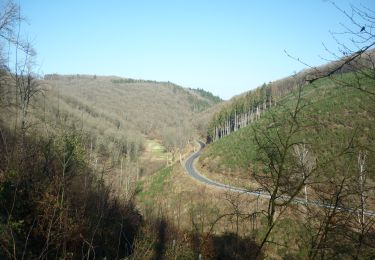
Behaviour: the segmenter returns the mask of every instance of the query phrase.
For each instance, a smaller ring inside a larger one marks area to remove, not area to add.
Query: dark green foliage
[[[134,79],[126,78],[122,78],[120,79],[116,79],[112,80],[112,83],[118,84],[135,83],[157,83],[157,81],[148,80]]]
[[[191,90],[199,94],[200,96],[205,98],[209,100],[213,103],[217,103],[222,102],[222,99],[218,96],[213,95],[212,93],[203,89],[199,88],[195,89],[189,88]]]

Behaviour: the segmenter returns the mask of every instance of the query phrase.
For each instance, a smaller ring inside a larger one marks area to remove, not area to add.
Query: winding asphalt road
[[[194,166],[194,162],[198,159],[202,152],[202,149],[206,146],[202,141],[197,141],[200,146],[199,150],[191,154],[186,160],[184,164],[185,169],[188,174],[193,178],[200,182],[210,186],[224,190],[235,192],[243,193],[248,195],[266,199],[270,199],[270,194],[263,191],[254,190],[255,191],[223,184],[207,178],[201,174],[199,172]],[[303,198],[296,197],[292,201],[293,204],[313,205],[318,207],[329,208],[334,208],[333,205],[322,203],[324,202],[309,200],[311,201],[307,201]],[[343,211],[354,212],[358,212],[358,209],[340,207],[336,207],[337,210]],[[363,215],[370,216],[375,216],[375,211],[365,211]],[[290,197],[285,195],[278,198],[279,201],[286,201],[290,199]]]

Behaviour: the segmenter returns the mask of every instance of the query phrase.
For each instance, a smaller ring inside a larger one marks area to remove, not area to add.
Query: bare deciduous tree
[[[264,236],[261,240],[260,248],[258,254],[269,240],[268,239],[278,220],[293,201],[301,192],[306,186],[307,181],[314,171],[315,166],[309,162],[307,155],[307,149],[303,141],[299,139],[300,133],[305,130],[303,124],[301,117],[304,108],[307,104],[302,98],[302,91],[303,85],[300,85],[296,95],[296,103],[292,109],[286,108],[286,113],[272,114],[272,123],[265,127],[253,127],[254,137],[258,153],[258,169],[254,169],[253,176],[265,192],[269,194],[268,207],[264,213],[267,220],[267,230]]]

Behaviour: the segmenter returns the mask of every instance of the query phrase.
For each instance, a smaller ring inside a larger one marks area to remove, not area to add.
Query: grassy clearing
[[[167,184],[167,182],[171,175],[173,168],[173,166],[169,166],[162,169],[157,172],[152,176],[150,178],[147,183],[144,181],[138,183],[138,191],[139,189],[138,197],[141,201],[146,202],[150,199],[155,197],[163,193]]]
[[[171,154],[167,152],[165,147],[158,141],[156,140],[147,140],[145,145],[146,147],[146,148],[145,152],[148,153],[148,154],[152,161],[153,160],[167,160],[167,158],[171,156]]]

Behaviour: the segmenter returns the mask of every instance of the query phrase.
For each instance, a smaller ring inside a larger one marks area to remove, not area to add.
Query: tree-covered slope
[[[239,185],[252,191],[256,189],[267,195],[267,208],[261,212],[266,216],[264,223],[268,230],[262,237],[261,247],[269,241],[276,241],[285,244],[297,237],[300,242],[296,242],[301,259],[315,259],[317,254],[326,254],[326,258],[350,258],[360,255],[364,258],[373,258],[375,254],[374,245],[373,219],[375,206],[375,192],[374,188],[375,174],[375,74],[373,68],[341,73],[315,80],[310,84],[297,84],[295,89],[280,98],[276,104],[262,109],[248,125],[235,130],[231,128],[233,121],[226,119],[226,128],[220,130],[218,138],[208,145],[200,159],[201,172],[218,181],[234,185]],[[293,224],[284,225],[283,221],[293,219]],[[281,234],[293,234],[282,238],[275,238]]]
[[[91,140],[94,147],[103,147],[104,150],[110,144],[138,151],[143,147],[144,139],[159,139],[171,150],[182,146],[195,135],[195,128],[190,124],[194,115],[211,107],[221,100],[201,91],[187,89],[172,83],[129,79],[114,77],[107,77],[84,75],[47,75],[40,83],[44,90],[44,96],[38,98],[34,115],[38,120],[45,121],[52,125],[62,121],[67,125],[80,129],[87,133],[87,138]]]
[[[361,86],[372,88],[374,81],[367,78],[359,78],[354,73],[350,72],[336,76],[332,79],[322,79],[301,87],[301,94],[300,99],[298,89],[284,97],[274,106],[262,113],[257,121],[210,144],[205,151],[201,159],[201,163],[210,170],[218,172],[233,171],[239,171],[250,175],[257,159],[258,149],[256,138],[257,132],[269,129],[288,127],[288,117],[297,103],[300,102],[302,106],[298,116],[299,130],[295,138],[308,144],[321,157],[342,153],[352,141],[356,147],[375,147],[375,141],[375,113],[375,104],[373,96],[359,90],[355,87],[359,79]],[[369,154],[369,163],[373,163],[373,154]]]

